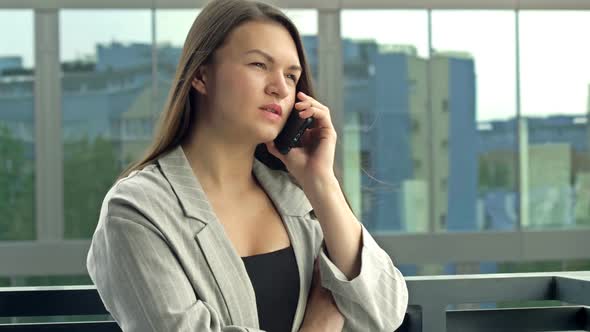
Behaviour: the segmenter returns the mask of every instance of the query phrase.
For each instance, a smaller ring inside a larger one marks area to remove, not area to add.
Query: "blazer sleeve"
[[[219,332],[264,332],[254,328],[235,326],[225,326],[219,313],[207,303],[197,298],[191,285],[181,266],[159,230],[142,215],[133,211],[123,216],[114,214],[102,216],[94,235],[87,259],[87,268],[105,306],[124,332],[160,332],[165,331],[186,332],[190,331]]]
[[[344,331],[383,331],[392,332],[402,324],[408,304],[408,291],[403,275],[394,265],[390,257],[376,242],[362,224],[361,273],[352,280],[348,280],[346,276],[328,257],[324,241],[322,243],[319,258],[321,281],[322,286],[331,291],[335,301],[340,311],[346,319]]]

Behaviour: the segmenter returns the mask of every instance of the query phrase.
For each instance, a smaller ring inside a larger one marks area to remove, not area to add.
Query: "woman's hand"
[[[302,118],[314,117],[314,124],[312,128],[306,130],[301,140],[303,148],[292,148],[287,155],[282,155],[276,148],[273,141],[266,143],[267,149],[272,154],[284,163],[288,170],[302,186],[314,180],[334,177],[334,160],[337,135],[331,120],[329,108],[318,102],[318,101],[302,92],[298,92],[296,97],[302,100],[294,105],[295,110],[300,111],[299,116]]]
[[[299,332],[329,332],[342,331],[344,324],[344,317],[340,312],[334,300],[331,292],[321,286],[319,270],[319,266],[316,258],[314,265],[314,272],[305,314],[304,319]]]

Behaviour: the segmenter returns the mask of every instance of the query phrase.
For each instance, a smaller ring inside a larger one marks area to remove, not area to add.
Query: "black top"
[[[273,252],[250,256],[242,257],[245,266],[256,294],[256,299],[260,329],[270,332],[290,332],[291,330],[298,301],[299,293],[299,277],[297,265],[292,245],[288,247]]]

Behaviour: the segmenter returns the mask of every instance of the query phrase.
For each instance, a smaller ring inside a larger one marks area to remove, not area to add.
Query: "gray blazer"
[[[259,331],[255,293],[244,265],[216,217],[198,180],[194,175],[182,149],[178,147],[142,170],[134,172],[114,185],[105,197],[87,258],[88,271],[107,309],[125,332],[219,331],[228,332]],[[321,228],[304,193],[287,173],[270,169],[256,159],[253,166],[254,174],[275,205],[286,227],[296,257],[300,281],[300,292],[292,332],[298,331],[303,319],[312,277],[314,259],[319,255],[321,285],[331,291],[339,309],[345,317],[344,331],[393,331],[401,324],[407,307],[408,295],[404,278],[388,256],[376,243],[367,230],[363,227],[362,265],[360,275],[351,281],[329,260],[323,248],[323,236]]]

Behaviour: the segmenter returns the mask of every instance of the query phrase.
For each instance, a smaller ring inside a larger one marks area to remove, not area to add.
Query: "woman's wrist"
[[[313,199],[325,196],[328,193],[332,193],[336,191],[340,190],[340,184],[335,176],[325,176],[311,179],[310,179],[302,183],[302,188],[308,197],[309,198]]]

